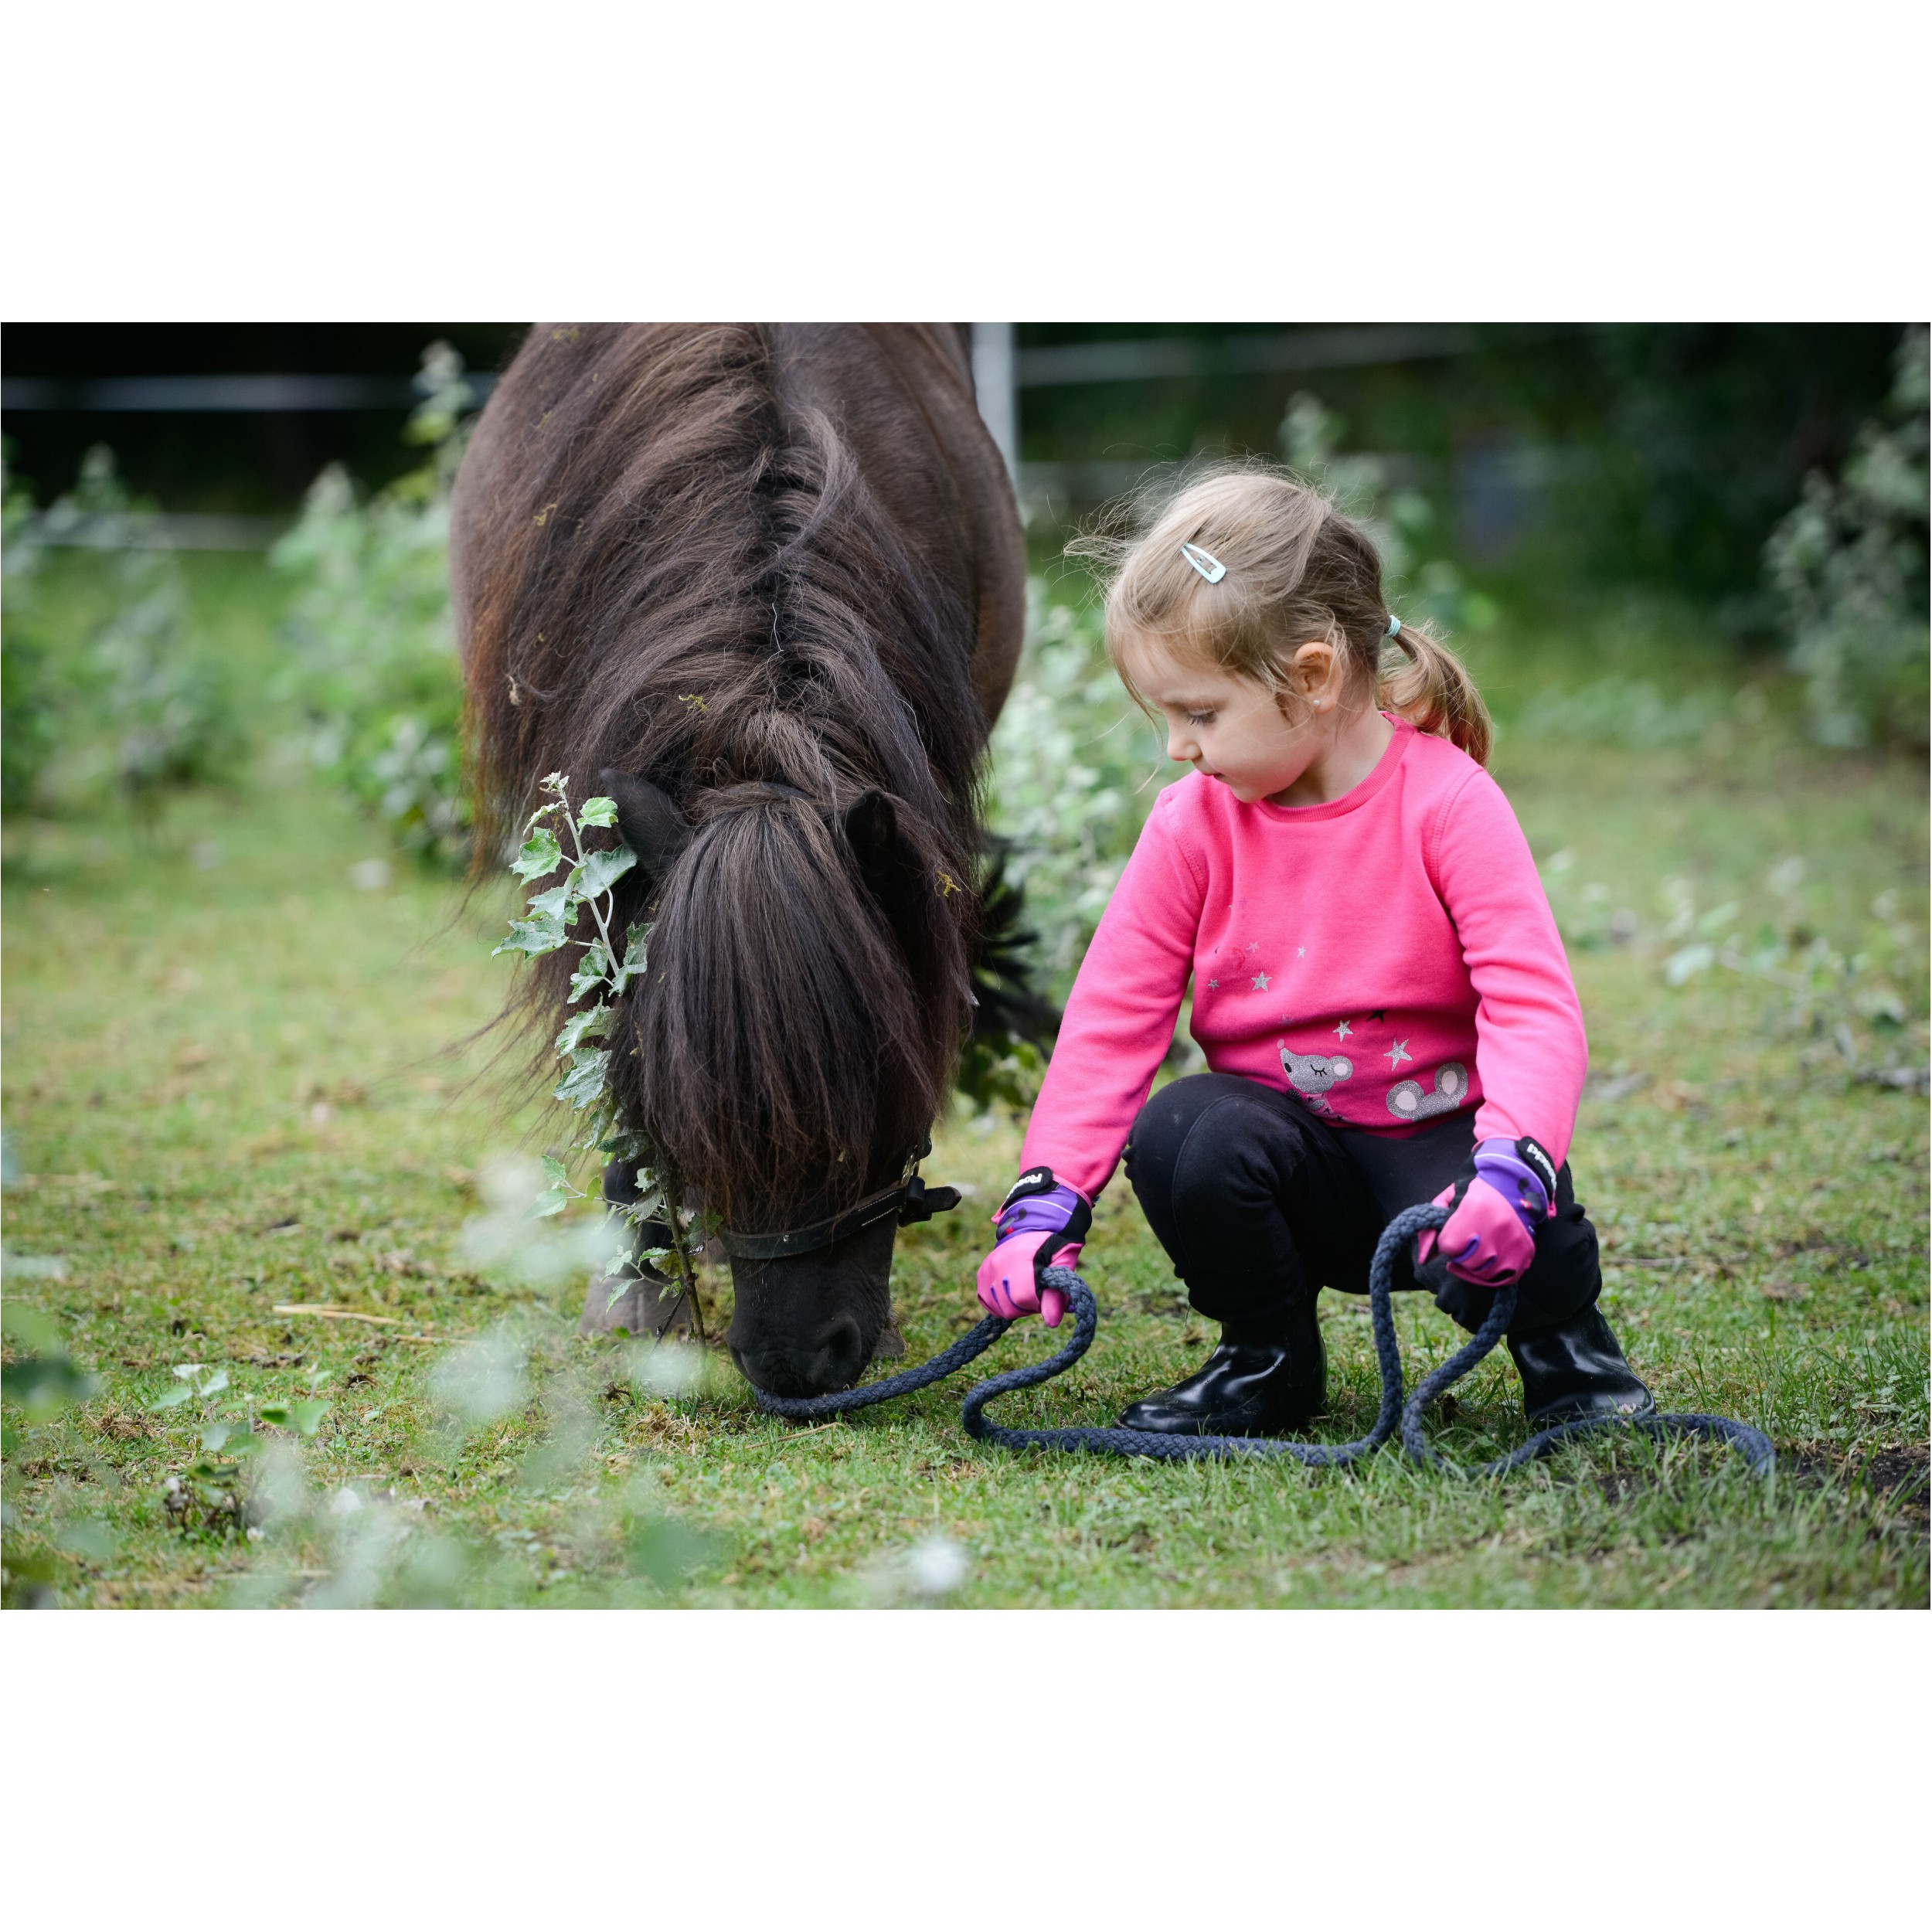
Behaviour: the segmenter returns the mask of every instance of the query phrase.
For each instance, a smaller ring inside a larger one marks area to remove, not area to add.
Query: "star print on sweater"
[[[1408,1043],[1405,1040],[1397,1040],[1391,1049],[1385,1049],[1390,1059],[1392,1071],[1402,1063],[1413,1057],[1406,1050]]]
[[[1350,1022],[1344,1019],[1333,1029],[1339,1043],[1346,1041],[1354,1030]]]
[[[1252,984],[1253,990],[1267,991],[1270,983],[1270,976],[1264,972],[1253,975]]]

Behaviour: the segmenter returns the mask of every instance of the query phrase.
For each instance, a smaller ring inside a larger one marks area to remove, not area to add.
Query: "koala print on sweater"
[[[1334,1111],[1323,1096],[1337,1083],[1349,1079],[1354,1070],[1352,1062],[1343,1055],[1300,1055],[1284,1046],[1280,1049],[1280,1056],[1286,1077],[1295,1091],[1306,1098],[1313,1111],[1326,1114]]]

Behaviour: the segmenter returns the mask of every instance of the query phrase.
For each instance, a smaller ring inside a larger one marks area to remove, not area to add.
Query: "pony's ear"
[[[646,780],[613,769],[599,773],[600,787],[617,803],[620,835],[638,857],[638,871],[654,889],[692,839],[694,833],[667,794]]]
[[[923,882],[917,852],[903,835],[892,800],[878,790],[867,790],[842,815],[843,830],[867,889],[896,924],[909,909]]]

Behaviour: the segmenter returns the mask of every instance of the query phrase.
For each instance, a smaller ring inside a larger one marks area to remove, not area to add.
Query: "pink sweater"
[[[1160,794],[1080,968],[1020,1157],[1022,1168],[1043,1164],[1090,1200],[1107,1182],[1167,1047],[1191,975],[1193,1032],[1211,1068],[1289,1090],[1336,1126],[1402,1135],[1437,1117],[1474,1107],[1477,1138],[1534,1136],[1560,1164],[1566,1157],[1588,1057],[1580,1009],[1558,934],[1525,838],[1502,791],[1485,770],[1451,743],[1394,719],[1395,736],[1371,774],[1342,798],[1309,808],[1240,804],[1221,783],[1193,773]]]

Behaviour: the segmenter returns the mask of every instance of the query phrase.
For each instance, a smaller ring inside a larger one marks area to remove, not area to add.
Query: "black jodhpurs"
[[[1176,1080],[1153,1095],[1136,1118],[1126,1153],[1126,1172],[1145,1213],[1200,1313],[1238,1329],[1265,1327],[1301,1298],[1323,1287],[1366,1294],[1369,1265],[1382,1230],[1403,1209],[1430,1200],[1465,1171],[1474,1145],[1473,1114],[1460,1114],[1406,1138],[1337,1127],[1319,1118],[1298,1098],[1236,1075],[1206,1073]],[[1519,1308],[1509,1332],[1516,1338],[1563,1324],[1595,1301],[1601,1287],[1596,1234],[1573,1195],[1567,1162],[1557,1174],[1556,1213],[1536,1233],[1535,1259],[1519,1284]],[[1474,1331],[1488,1313],[1495,1291],[1453,1277],[1437,1253],[1419,1270],[1406,1243],[1393,1274],[1395,1288],[1427,1291],[1464,1328]]]

